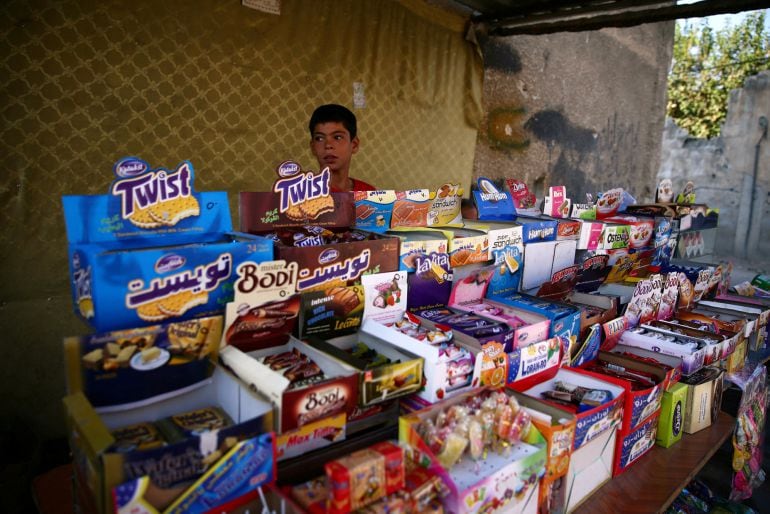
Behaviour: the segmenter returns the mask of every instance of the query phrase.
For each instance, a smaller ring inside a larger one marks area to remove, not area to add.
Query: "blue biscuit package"
[[[74,311],[101,332],[223,313],[225,304],[232,298],[232,286],[237,266],[244,261],[260,262],[273,259],[273,243],[268,238],[233,232],[226,192],[195,193],[192,186],[194,174],[192,166],[188,161],[181,162],[174,170],[151,169],[147,163],[137,158],[123,158],[113,167],[116,178],[107,195],[81,196],[65,196],[62,200],[69,244],[68,252]]]

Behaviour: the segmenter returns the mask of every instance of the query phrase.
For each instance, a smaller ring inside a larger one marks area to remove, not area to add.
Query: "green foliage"
[[[675,120],[678,126],[688,131],[691,135],[702,138],[717,136],[726,115],[729,91],[743,86],[744,79],[761,71],[770,69],[770,32],[765,26],[765,11],[747,14],[740,24],[717,31],[704,24],[693,26],[680,22],[676,24],[672,66],[669,74],[667,115]]]

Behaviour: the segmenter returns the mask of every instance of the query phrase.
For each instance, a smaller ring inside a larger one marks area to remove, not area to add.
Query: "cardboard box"
[[[279,461],[292,458],[330,445],[337,442],[345,440],[347,433],[347,417],[345,413],[326,417],[302,426],[293,430],[286,431],[281,434],[276,435],[276,460]]]
[[[580,229],[577,250],[594,250],[601,249],[602,241],[602,234],[604,229],[604,225],[601,221],[589,220],[578,220],[580,224]]]
[[[213,506],[219,512],[227,512],[232,504],[238,504],[258,494],[257,488],[274,482],[277,474],[275,462],[275,446],[274,435],[269,433],[236,443],[223,457],[216,462],[187,490],[169,506],[153,485],[149,476],[145,476],[120,485],[113,489],[113,496],[116,503],[114,512],[140,512],[172,514],[183,514],[209,511]]]
[[[542,316],[550,320],[550,324],[548,337],[562,337],[568,340],[572,340],[577,341],[580,333],[580,326],[581,314],[579,309],[574,306],[565,303],[554,301],[541,299],[537,297],[525,294],[517,294],[502,298],[494,298],[498,301],[506,305]]]
[[[638,426],[660,409],[660,405],[663,393],[667,387],[667,371],[663,368],[654,364],[640,361],[614,353],[601,351],[594,363],[600,362],[607,363],[610,368],[630,373],[639,372],[652,377],[656,381],[655,385],[643,389],[632,387],[631,382],[619,377],[603,375],[601,371],[595,371],[590,361],[582,368],[592,375],[622,386],[625,390],[624,399],[623,415],[620,438],[622,438],[634,431]]]
[[[674,336],[682,335],[705,342],[706,355],[704,359],[704,365],[710,365],[727,358],[735,349],[739,340],[744,338],[743,334],[723,330],[716,334],[707,330],[682,326],[675,323],[659,320],[650,322],[647,326],[652,327],[657,332]]]
[[[694,348],[661,339],[650,334],[644,333],[638,333],[627,329],[620,337],[620,344],[631,346],[676,357],[682,359],[682,375],[689,375],[694,373],[703,367],[706,354],[706,350],[703,345],[693,340]]]
[[[413,393],[422,388],[424,358],[407,353],[390,344],[383,338],[362,331],[357,334],[324,340],[316,337],[305,339],[307,343],[339,361],[358,375],[358,404],[364,407],[391,400]],[[365,360],[354,356],[352,350],[360,343],[389,359],[389,363],[372,366]]]
[[[320,419],[342,413],[350,414],[357,404],[358,392],[358,377],[356,373],[318,350],[292,337],[286,345],[245,353],[232,346],[225,346],[220,351],[220,360],[243,381],[263,394],[276,406],[277,433],[282,433],[295,429]],[[325,380],[302,387],[290,388],[290,381],[279,372],[274,371],[257,359],[295,350],[307,356],[319,366],[324,375]]]
[[[449,307],[458,310],[468,312],[509,325],[512,332],[512,348],[506,348],[506,352],[536,342],[541,341],[549,337],[552,323],[544,313],[554,314],[546,309],[535,309],[527,302],[523,300],[518,304],[514,301],[499,297],[486,298],[493,273],[479,272],[454,282],[449,301]]]
[[[464,228],[447,228],[441,231],[449,237],[449,245],[450,263],[452,268],[479,263],[486,263],[489,259],[489,237],[487,233],[483,231]]]
[[[222,332],[223,320],[221,315],[135,329],[76,337],[69,337],[64,340],[67,386],[69,392],[82,391],[94,407],[124,407],[191,386],[204,380],[212,374],[215,364]]]
[[[435,419],[439,412],[457,404],[464,402],[470,397],[480,395],[482,390],[478,389],[438,403],[429,408],[400,418],[399,425],[399,441],[409,446],[418,462],[427,462],[429,471],[441,477],[449,493],[441,500],[449,512],[460,514],[497,510],[501,512],[534,514],[537,510],[539,485],[537,478],[543,474],[546,458],[546,441],[537,429],[532,427],[522,442],[514,445],[504,455],[494,451],[487,452],[486,458],[476,462],[464,455],[451,469],[445,469],[430,448],[417,432],[417,424],[428,418]]]
[[[521,216],[516,216],[516,224],[522,226],[522,235],[524,244],[528,245],[532,243],[552,241],[556,240],[558,221],[554,219],[543,219],[535,217]]]
[[[687,386],[687,397],[684,420],[684,431],[689,434],[697,432],[711,425],[720,410],[723,386],[723,371],[717,368],[707,367],[688,377],[683,377],[681,383]]]
[[[107,195],[62,197],[67,235],[71,285],[75,313],[101,332],[221,314],[223,304],[230,298],[233,272],[238,264],[245,260],[271,260],[273,253],[272,242],[261,237],[233,232],[226,192],[195,192],[193,188],[194,171],[191,163],[184,161],[173,171],[162,169],[152,170],[146,162],[135,158],[125,158],[117,162],[114,169],[117,176]]]
[[[764,306],[737,302],[733,300],[702,300],[698,305],[717,312],[735,314],[747,318],[746,336],[750,338],[751,351],[755,351],[764,348],[767,335],[768,318],[770,317],[770,309]]]
[[[448,254],[449,240],[449,236],[439,231],[423,231],[416,229],[400,228],[402,229],[387,231],[386,235],[398,237],[400,240],[399,263],[399,270],[404,271],[411,272],[415,271],[418,258],[425,258],[433,253],[438,254]]]
[[[528,384],[533,385],[539,382],[544,378],[554,373],[563,361],[563,354],[566,349],[561,339],[556,337],[517,348],[507,354],[508,372],[506,384],[510,385],[516,383],[517,389],[525,388]]]
[[[518,392],[513,392],[521,406],[527,408],[532,416],[532,422],[542,434],[546,441],[547,447],[546,472],[540,481],[539,504],[539,512],[563,513],[565,508],[562,487],[564,478],[568,472],[574,437],[576,419],[574,414]]]
[[[564,480],[565,484],[560,488],[565,499],[566,511],[572,512],[587,498],[612,478],[613,463],[615,456],[618,427],[616,423],[610,425],[593,439],[582,446],[574,450],[571,456],[569,470]]]
[[[732,354],[729,355],[727,359],[723,361],[725,372],[729,374],[735,373],[743,369],[748,353],[748,341],[744,338],[736,347]]]
[[[653,447],[656,439],[660,410],[658,409],[638,426],[627,431],[621,429],[618,436],[613,467],[613,476],[616,476],[626,471],[635,462]]]
[[[359,279],[364,272],[375,270],[380,273],[399,270],[399,238],[379,234],[357,231],[364,236],[364,240],[335,243],[313,246],[289,246],[279,243],[275,243],[275,258],[291,262],[295,262],[299,265],[297,291],[321,290],[334,286],[353,282]]]
[[[181,484],[190,484],[204,473],[201,464],[204,449],[218,450],[228,437],[244,440],[271,431],[273,426],[273,407],[267,400],[221,367],[217,367],[210,379],[195,388],[182,390],[176,395],[168,395],[160,400],[127,409],[98,413],[80,391],[71,392],[64,400],[70,443],[78,484],[93,497],[95,506],[104,514],[113,512],[112,489],[120,484],[149,474],[157,487],[168,488]],[[154,421],[176,414],[212,406],[221,407],[235,423],[231,426],[154,449],[138,450],[122,453],[111,450],[115,440],[111,434],[112,430],[142,422]]]
[[[541,242],[525,244],[524,263],[524,270],[521,285],[521,291],[528,291],[539,286],[550,279],[555,272],[575,264],[576,240]]]
[[[664,392],[661,404],[661,409],[656,437],[656,444],[665,448],[672,446],[681,439],[683,432],[683,424],[686,408],[688,386],[684,384],[677,383]]]
[[[597,323],[601,325],[618,317],[618,307],[619,301],[618,297],[614,296],[598,294],[590,294],[578,292],[572,292],[565,301],[578,307],[581,311],[580,328],[581,339],[589,327]]]
[[[667,370],[666,381],[668,389],[680,380],[682,375],[682,359],[678,357],[668,355],[650,350],[646,350],[642,348],[620,344],[616,344],[609,352],[627,356],[635,356],[642,360],[658,365]]]
[[[472,370],[468,379],[456,384],[456,370],[458,366],[475,370],[476,355],[471,349],[463,346],[459,347],[456,355],[451,355],[439,346],[431,344],[427,341],[415,339],[391,326],[383,325],[372,319],[367,319],[364,323],[360,333],[370,337],[379,337],[392,344],[424,359],[424,371],[425,385],[417,390],[417,395],[432,403],[467,391],[479,383],[479,378]]]
[[[533,386],[520,387],[515,383],[508,386],[513,389],[535,398],[542,398],[541,394],[545,391],[554,389],[554,382],[560,381],[593,389],[601,389],[608,390],[614,396],[611,401],[583,412],[577,413],[576,429],[573,450],[577,450],[615,425],[620,423],[622,419],[622,408],[624,400],[624,389],[619,385],[596,377],[578,369],[559,368],[552,377]]]

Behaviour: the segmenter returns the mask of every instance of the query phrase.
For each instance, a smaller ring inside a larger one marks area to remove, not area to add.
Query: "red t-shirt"
[[[375,187],[363,181],[355,179],[356,178],[351,178],[352,186],[351,191],[373,191],[377,190]],[[331,187],[331,192],[340,192],[338,188]]]

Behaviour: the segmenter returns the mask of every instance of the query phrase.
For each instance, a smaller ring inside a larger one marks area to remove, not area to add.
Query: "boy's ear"
[[[352,152],[352,153],[356,153],[358,150],[360,142],[358,135],[351,140]]]

